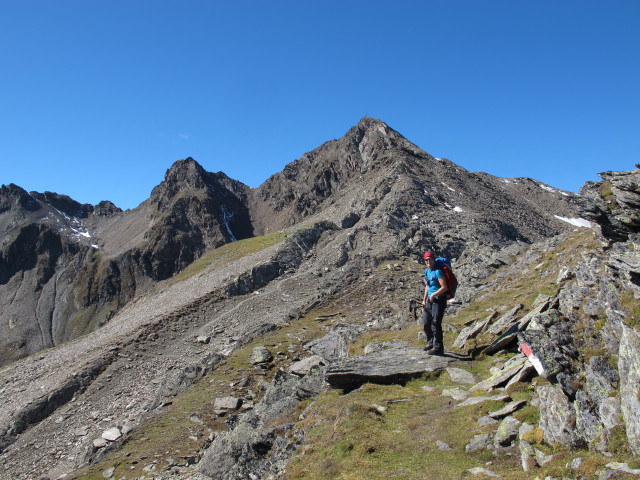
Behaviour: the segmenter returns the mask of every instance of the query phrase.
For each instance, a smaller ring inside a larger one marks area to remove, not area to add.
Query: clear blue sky
[[[307,151],[342,135],[364,115],[379,118],[434,156],[448,158],[467,169],[505,177],[527,176],[572,192],[604,170],[629,170],[640,160],[640,0],[485,0],[452,1],[298,0],[292,1],[136,0],[0,0],[0,184],[15,183],[28,190],[54,191],[91,205],[109,199],[122,208],[133,208],[146,199],[174,161],[191,155],[209,171],[220,171],[255,188]]]

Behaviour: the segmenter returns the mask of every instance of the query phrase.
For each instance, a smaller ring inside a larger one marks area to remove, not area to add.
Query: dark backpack
[[[446,293],[448,299],[453,299],[456,293],[458,285],[458,281],[451,267],[451,262],[448,258],[442,257],[438,257],[435,261],[435,268],[443,271],[449,289]],[[425,277],[425,283],[427,280]]]

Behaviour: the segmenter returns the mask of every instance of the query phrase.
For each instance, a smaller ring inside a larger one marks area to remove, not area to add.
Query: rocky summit
[[[193,158],[177,161],[143,204],[124,212],[108,201],[88,206],[61,194],[28,192],[13,184],[0,189],[0,329],[0,479],[47,478],[351,478],[356,464],[365,477],[442,478],[477,476],[585,478],[633,474],[640,443],[638,298],[640,171],[603,173],[603,182],[587,183],[578,196],[528,178],[507,179],[468,171],[445,159],[432,157],[383,122],[366,116],[340,139],[330,141],[297,159],[255,190],[221,173],[206,172]],[[424,353],[417,322],[423,284],[421,254],[428,249],[451,258],[461,286],[447,309],[444,357]]]

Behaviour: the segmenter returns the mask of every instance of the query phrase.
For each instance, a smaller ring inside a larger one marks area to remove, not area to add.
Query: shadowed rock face
[[[429,247],[455,259],[466,252],[494,251],[514,243],[536,241],[574,228],[557,217],[576,218],[572,196],[528,179],[501,179],[482,173],[471,173],[447,160],[432,157],[379,120],[365,117],[341,139],[329,141],[287,166],[255,190],[220,173],[207,172],[193,158],[177,161],[166,173],[164,181],[152,190],[150,198],[133,210],[122,211],[106,200],[93,207],[55,193],[29,193],[14,184],[0,189],[0,298],[1,357],[0,364],[69,340],[100,327],[133,298],[186,267],[206,251],[236,240],[279,230],[305,222],[328,221],[353,232],[344,243],[322,254],[331,265],[345,264],[352,249],[366,244],[370,255],[394,252],[413,255]]]

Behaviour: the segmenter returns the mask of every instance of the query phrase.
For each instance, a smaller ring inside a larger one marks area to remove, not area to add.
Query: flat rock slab
[[[336,362],[329,367],[326,373],[326,380],[333,388],[351,389],[356,388],[365,383],[374,383],[385,384],[402,383],[428,372],[442,371],[457,359],[443,356],[436,356],[430,355],[420,348],[406,347],[386,349],[372,354],[356,357],[347,357]]]
[[[527,402],[523,400],[519,401],[515,401],[511,402],[500,409],[489,413],[488,414],[489,417],[496,419],[502,418],[507,416],[524,406]]]
[[[450,377],[451,381],[455,383],[470,384],[477,384],[478,380],[475,375],[468,371],[460,368],[452,367],[448,367],[446,370]]]

